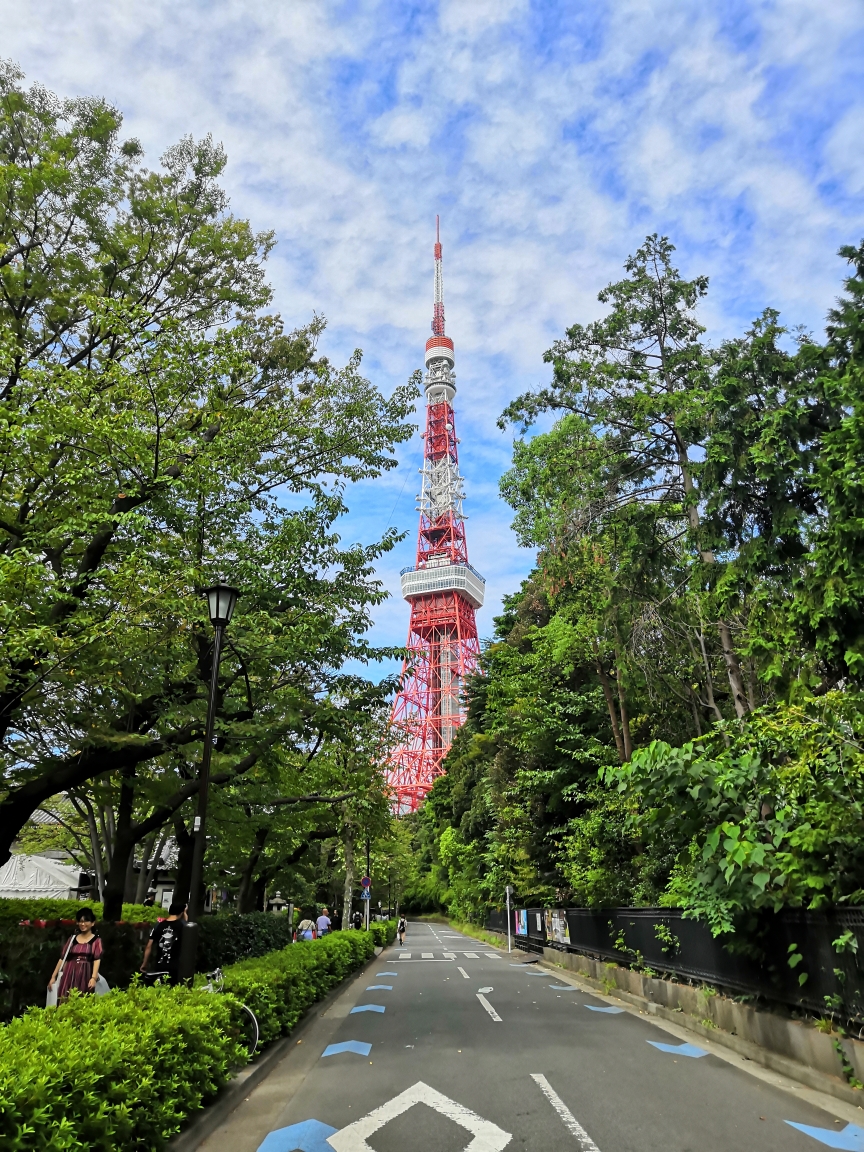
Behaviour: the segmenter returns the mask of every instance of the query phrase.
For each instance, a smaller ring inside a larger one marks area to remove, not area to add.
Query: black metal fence
[[[864,1019],[864,907],[818,913],[790,909],[753,919],[742,932],[733,937],[714,938],[705,922],[685,918],[680,910],[660,908],[570,909],[521,908],[513,910],[511,927],[518,947],[538,951],[547,946],[706,983],[824,1013],[834,1011],[856,1019]],[[506,912],[490,912],[486,927],[506,933]]]

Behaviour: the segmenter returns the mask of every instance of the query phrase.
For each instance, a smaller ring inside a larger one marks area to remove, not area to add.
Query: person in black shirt
[[[154,926],[149,937],[140,969],[142,973],[147,971],[149,962],[153,954],[153,972],[168,972],[168,983],[177,984],[179,977],[181,931],[180,922],[188,919],[187,906],[185,902],[171,903],[167,920],[161,922]]]

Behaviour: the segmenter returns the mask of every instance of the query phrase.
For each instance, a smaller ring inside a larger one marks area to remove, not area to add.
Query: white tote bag
[[[57,1007],[58,990],[59,984],[62,974],[69,952],[76,937],[74,933],[71,937],[65,953],[59,970],[51,988],[46,991],[46,1007]]]
[[[111,989],[105,977],[100,974],[97,977],[94,989],[95,995],[100,996],[107,994]]]

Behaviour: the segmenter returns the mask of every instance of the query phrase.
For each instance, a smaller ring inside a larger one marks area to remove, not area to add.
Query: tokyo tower
[[[401,571],[401,592],[412,607],[407,642],[408,658],[403,665],[401,684],[390,718],[399,742],[391,757],[388,781],[394,795],[394,808],[400,815],[418,809],[436,778],[458,727],[464,722],[460,694],[465,677],[475,671],[480,650],[474,610],[482,606],[486,580],[469,564],[463,510],[463,480],[459,473],[453,400],[456,393],[453,340],[445,335],[442,258],[438,218],[434,251],[434,302],[431,337],[426,341],[425,369],[426,418],[421,488],[418,498],[419,524],[415,565]]]

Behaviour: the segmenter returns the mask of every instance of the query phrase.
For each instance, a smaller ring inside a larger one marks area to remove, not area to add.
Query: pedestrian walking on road
[[[326,906],[318,917],[316,922],[317,930],[317,934],[319,938],[324,936],[330,932],[332,927]]]
[[[179,973],[181,938],[182,929],[180,923],[188,919],[187,906],[186,902],[175,902],[170,905],[167,919],[156,924],[150,933],[140,968],[141,973],[146,973],[151,956],[154,955],[153,973],[168,973],[168,982],[173,985],[179,983]]]
[[[407,921],[403,914],[399,919],[397,927],[397,934],[400,946],[404,946],[404,938],[407,931]]]
[[[59,977],[57,996],[58,1003],[66,1000],[73,989],[83,994],[93,994],[97,983],[103,950],[101,940],[94,934],[95,916],[90,907],[82,907],[76,913],[77,931],[64,946],[48,984],[49,993]]]

